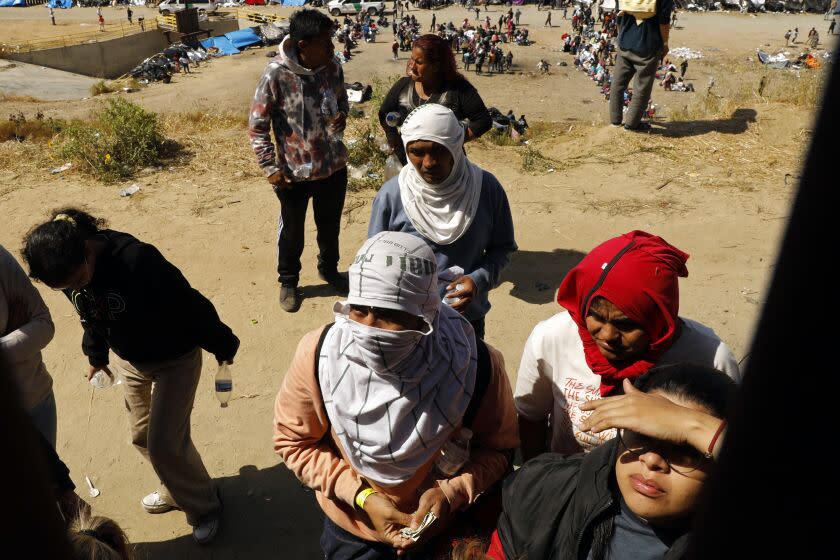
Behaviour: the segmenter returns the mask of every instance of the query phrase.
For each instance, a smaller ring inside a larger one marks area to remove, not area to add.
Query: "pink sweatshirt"
[[[339,526],[355,535],[368,540],[376,540],[376,533],[366,516],[355,507],[354,498],[363,486],[369,485],[391,498],[401,512],[411,514],[417,509],[420,495],[436,482],[448,498],[452,511],[464,509],[503,475],[507,467],[507,451],[519,447],[517,420],[511,389],[501,354],[489,346],[492,369],[491,379],[472,427],[474,433],[470,458],[458,475],[448,480],[433,481],[429,476],[436,457],[420,468],[413,478],[395,487],[382,488],[362,478],[351,466],[331,426],[323,404],[315,368],[315,351],[323,326],[302,337],[275,402],[274,448],[297,478],[315,491],[317,500],[327,516]]]

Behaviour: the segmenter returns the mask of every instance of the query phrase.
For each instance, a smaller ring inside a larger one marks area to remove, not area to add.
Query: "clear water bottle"
[[[342,132],[335,129],[331,123],[339,114],[338,100],[335,94],[332,90],[326,90],[323,95],[321,105],[321,112],[327,123],[327,130],[331,140],[335,142],[341,141],[343,136]]]
[[[453,292],[462,290],[464,286],[460,283],[455,285],[455,291],[447,293],[443,299],[443,303],[450,306],[460,301],[461,297],[450,297],[448,293],[453,293]]]
[[[390,154],[386,160],[384,173],[385,175],[385,181],[386,181],[399,174],[403,167],[403,166],[398,157],[394,154]]]
[[[232,378],[230,370],[229,363],[223,361],[219,366],[215,379],[215,390],[216,396],[219,401],[222,408],[227,407],[231,396],[232,388]]]
[[[121,384],[122,383],[122,379],[114,374],[114,378],[103,370],[98,370],[90,380],[90,384],[97,389],[102,389]]]
[[[385,120],[387,125],[391,127],[397,127],[399,124],[400,116],[400,112],[393,111],[386,114]]]
[[[292,176],[297,179],[302,181],[308,179],[311,175],[313,165],[310,161],[297,166],[292,167],[290,164],[290,168],[292,172]]]
[[[469,458],[470,454],[470,441],[473,435],[472,431],[468,428],[462,427],[456,435],[445,444],[441,450],[438,458],[435,463],[436,470],[442,477],[451,478],[457,474]]]

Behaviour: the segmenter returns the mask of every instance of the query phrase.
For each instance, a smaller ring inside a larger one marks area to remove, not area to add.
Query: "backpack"
[[[619,15],[626,14],[635,17],[637,25],[641,25],[643,21],[656,15],[657,11],[657,0],[620,0],[620,10]]]
[[[489,351],[486,344],[481,340],[476,337],[477,349],[477,367],[475,385],[471,398],[462,420],[462,425],[471,429],[480,407],[481,403],[489,385],[491,377],[491,364]],[[319,375],[320,356],[322,347],[328,333],[334,324],[334,322],[327,325],[323,330],[318,341],[315,351],[315,370],[316,379]]]

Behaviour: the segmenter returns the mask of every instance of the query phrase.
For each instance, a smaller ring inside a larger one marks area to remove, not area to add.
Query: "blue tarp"
[[[231,55],[240,53],[241,51],[235,47],[227,37],[223,36],[206,39],[208,40],[201,41],[201,45],[206,49],[213,47],[219,48],[219,55]]]
[[[0,0],[0,7],[26,7],[25,0]]]
[[[73,3],[72,0],[49,0],[48,5],[49,7],[54,8],[68,9],[71,8]]]
[[[256,44],[258,44],[262,42],[261,38],[251,28],[247,28],[231,32],[224,35],[232,44],[235,48],[240,49]]]
[[[282,4],[285,6],[303,6],[305,2],[305,0],[282,0]]]

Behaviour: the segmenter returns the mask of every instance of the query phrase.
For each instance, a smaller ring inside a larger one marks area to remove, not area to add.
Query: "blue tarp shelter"
[[[224,35],[232,44],[235,48],[240,49],[256,44],[260,44],[262,40],[255,32],[252,28],[247,28],[231,32]]]
[[[235,47],[227,37],[223,36],[214,37],[201,41],[201,45],[206,49],[213,47],[219,48],[219,55],[231,55],[240,53],[241,51]]]
[[[0,7],[26,7],[25,0],[0,0]]]
[[[282,4],[285,6],[303,6],[305,2],[305,0],[282,0]]]
[[[47,4],[49,7],[54,8],[67,9],[72,8],[72,0],[49,0]]]

